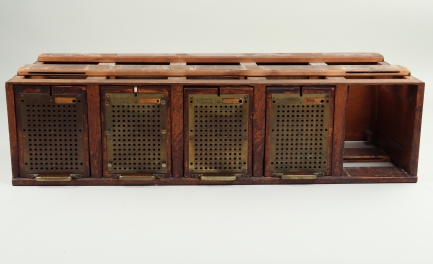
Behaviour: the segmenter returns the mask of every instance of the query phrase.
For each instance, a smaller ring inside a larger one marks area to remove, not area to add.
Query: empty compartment
[[[57,180],[62,181],[76,178],[89,177],[89,162],[86,87],[82,86],[44,86],[18,85],[15,90],[17,121],[17,128],[19,149],[20,177],[34,178],[38,180]]]
[[[265,176],[286,177],[289,175],[309,175],[313,178],[316,176],[331,175],[331,161],[333,129],[334,103],[334,87],[267,87],[266,126],[265,163]]]
[[[102,137],[103,157],[103,176],[124,179],[140,180],[171,177],[171,155],[170,98],[169,87],[161,86],[101,86]]]
[[[251,176],[252,148],[252,115],[253,89],[248,87],[231,87],[208,88],[185,88],[184,93],[184,116],[185,124],[184,128],[185,142],[185,177],[210,177],[221,176],[242,177]]]
[[[353,167],[359,167],[358,163],[368,162],[370,164],[362,165],[361,169],[357,169],[357,174],[361,170],[365,170],[364,175],[377,175],[367,168],[386,167],[402,172],[401,176],[416,175],[419,143],[423,92],[419,86],[402,84],[396,85],[350,85],[346,110],[346,124],[344,158],[344,169],[346,174],[350,174]],[[377,173],[378,177],[384,173]]]

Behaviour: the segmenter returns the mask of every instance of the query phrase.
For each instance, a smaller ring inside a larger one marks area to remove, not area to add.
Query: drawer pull
[[[296,180],[311,179],[315,179],[318,177],[324,176],[324,174],[323,172],[319,172],[317,173],[309,174],[305,175],[295,174],[289,174],[285,175],[282,173],[275,173],[271,176],[278,177],[279,177],[284,180]]]
[[[52,181],[71,181],[72,179],[72,177],[70,176],[65,177],[57,176],[38,176],[34,178],[36,179],[34,180],[39,181],[45,181],[43,182]]]
[[[237,177],[235,176],[201,176],[200,179],[204,181],[232,181],[236,180]]]
[[[119,176],[119,180],[134,181],[151,181],[155,180],[156,177],[154,176]]]

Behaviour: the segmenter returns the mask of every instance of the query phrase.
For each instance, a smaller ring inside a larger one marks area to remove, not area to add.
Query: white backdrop
[[[433,2],[418,0],[408,1],[346,0],[324,1],[245,1],[224,0],[144,1],[67,1],[59,0],[43,1],[1,0],[0,5],[0,80],[6,82],[22,64],[35,62],[38,54],[46,52],[165,52],[377,52],[383,54],[388,62],[409,67],[414,76],[426,82],[426,87],[419,169],[419,182],[415,184],[242,186],[126,187],[12,187],[5,99],[4,92],[0,94],[0,145],[1,149],[0,202],[0,263],[331,263],[433,263],[433,180],[430,157],[433,146],[431,114],[433,98],[429,88],[433,80]]]

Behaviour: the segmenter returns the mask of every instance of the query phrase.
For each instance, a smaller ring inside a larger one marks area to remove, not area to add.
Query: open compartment
[[[346,108],[346,119],[345,142],[343,157],[344,175],[349,176],[395,176],[408,177],[409,175],[416,176],[419,146],[423,90],[421,85],[399,84],[385,84],[381,85],[350,85],[348,89],[348,98]]]

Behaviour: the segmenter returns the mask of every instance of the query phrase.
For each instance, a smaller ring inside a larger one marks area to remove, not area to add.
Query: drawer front
[[[187,92],[185,100],[187,121],[187,125],[185,135],[187,139],[185,146],[187,150],[186,176],[203,175],[232,175],[236,174],[244,176],[250,174],[251,170],[251,145],[251,106],[252,88],[226,89],[220,89],[220,93],[214,88],[193,89],[191,87]]]
[[[333,124],[333,112],[334,92],[333,88],[308,87],[298,88],[268,88],[267,143],[267,176],[277,173],[296,173],[317,173],[330,174],[332,132]]]
[[[169,116],[169,95],[167,89],[160,89],[152,87],[139,87],[134,94],[133,87],[124,87],[116,88],[104,87],[102,90],[102,99],[104,155],[104,176],[109,177],[123,175],[156,175],[166,177],[170,176],[169,141],[170,137]]]
[[[20,151],[20,163],[22,177],[28,177],[40,175],[52,175],[69,176],[70,174],[79,175],[78,177],[88,177],[89,172],[88,155],[87,107],[85,87],[33,87],[29,86],[16,89],[17,100],[18,128]]]

